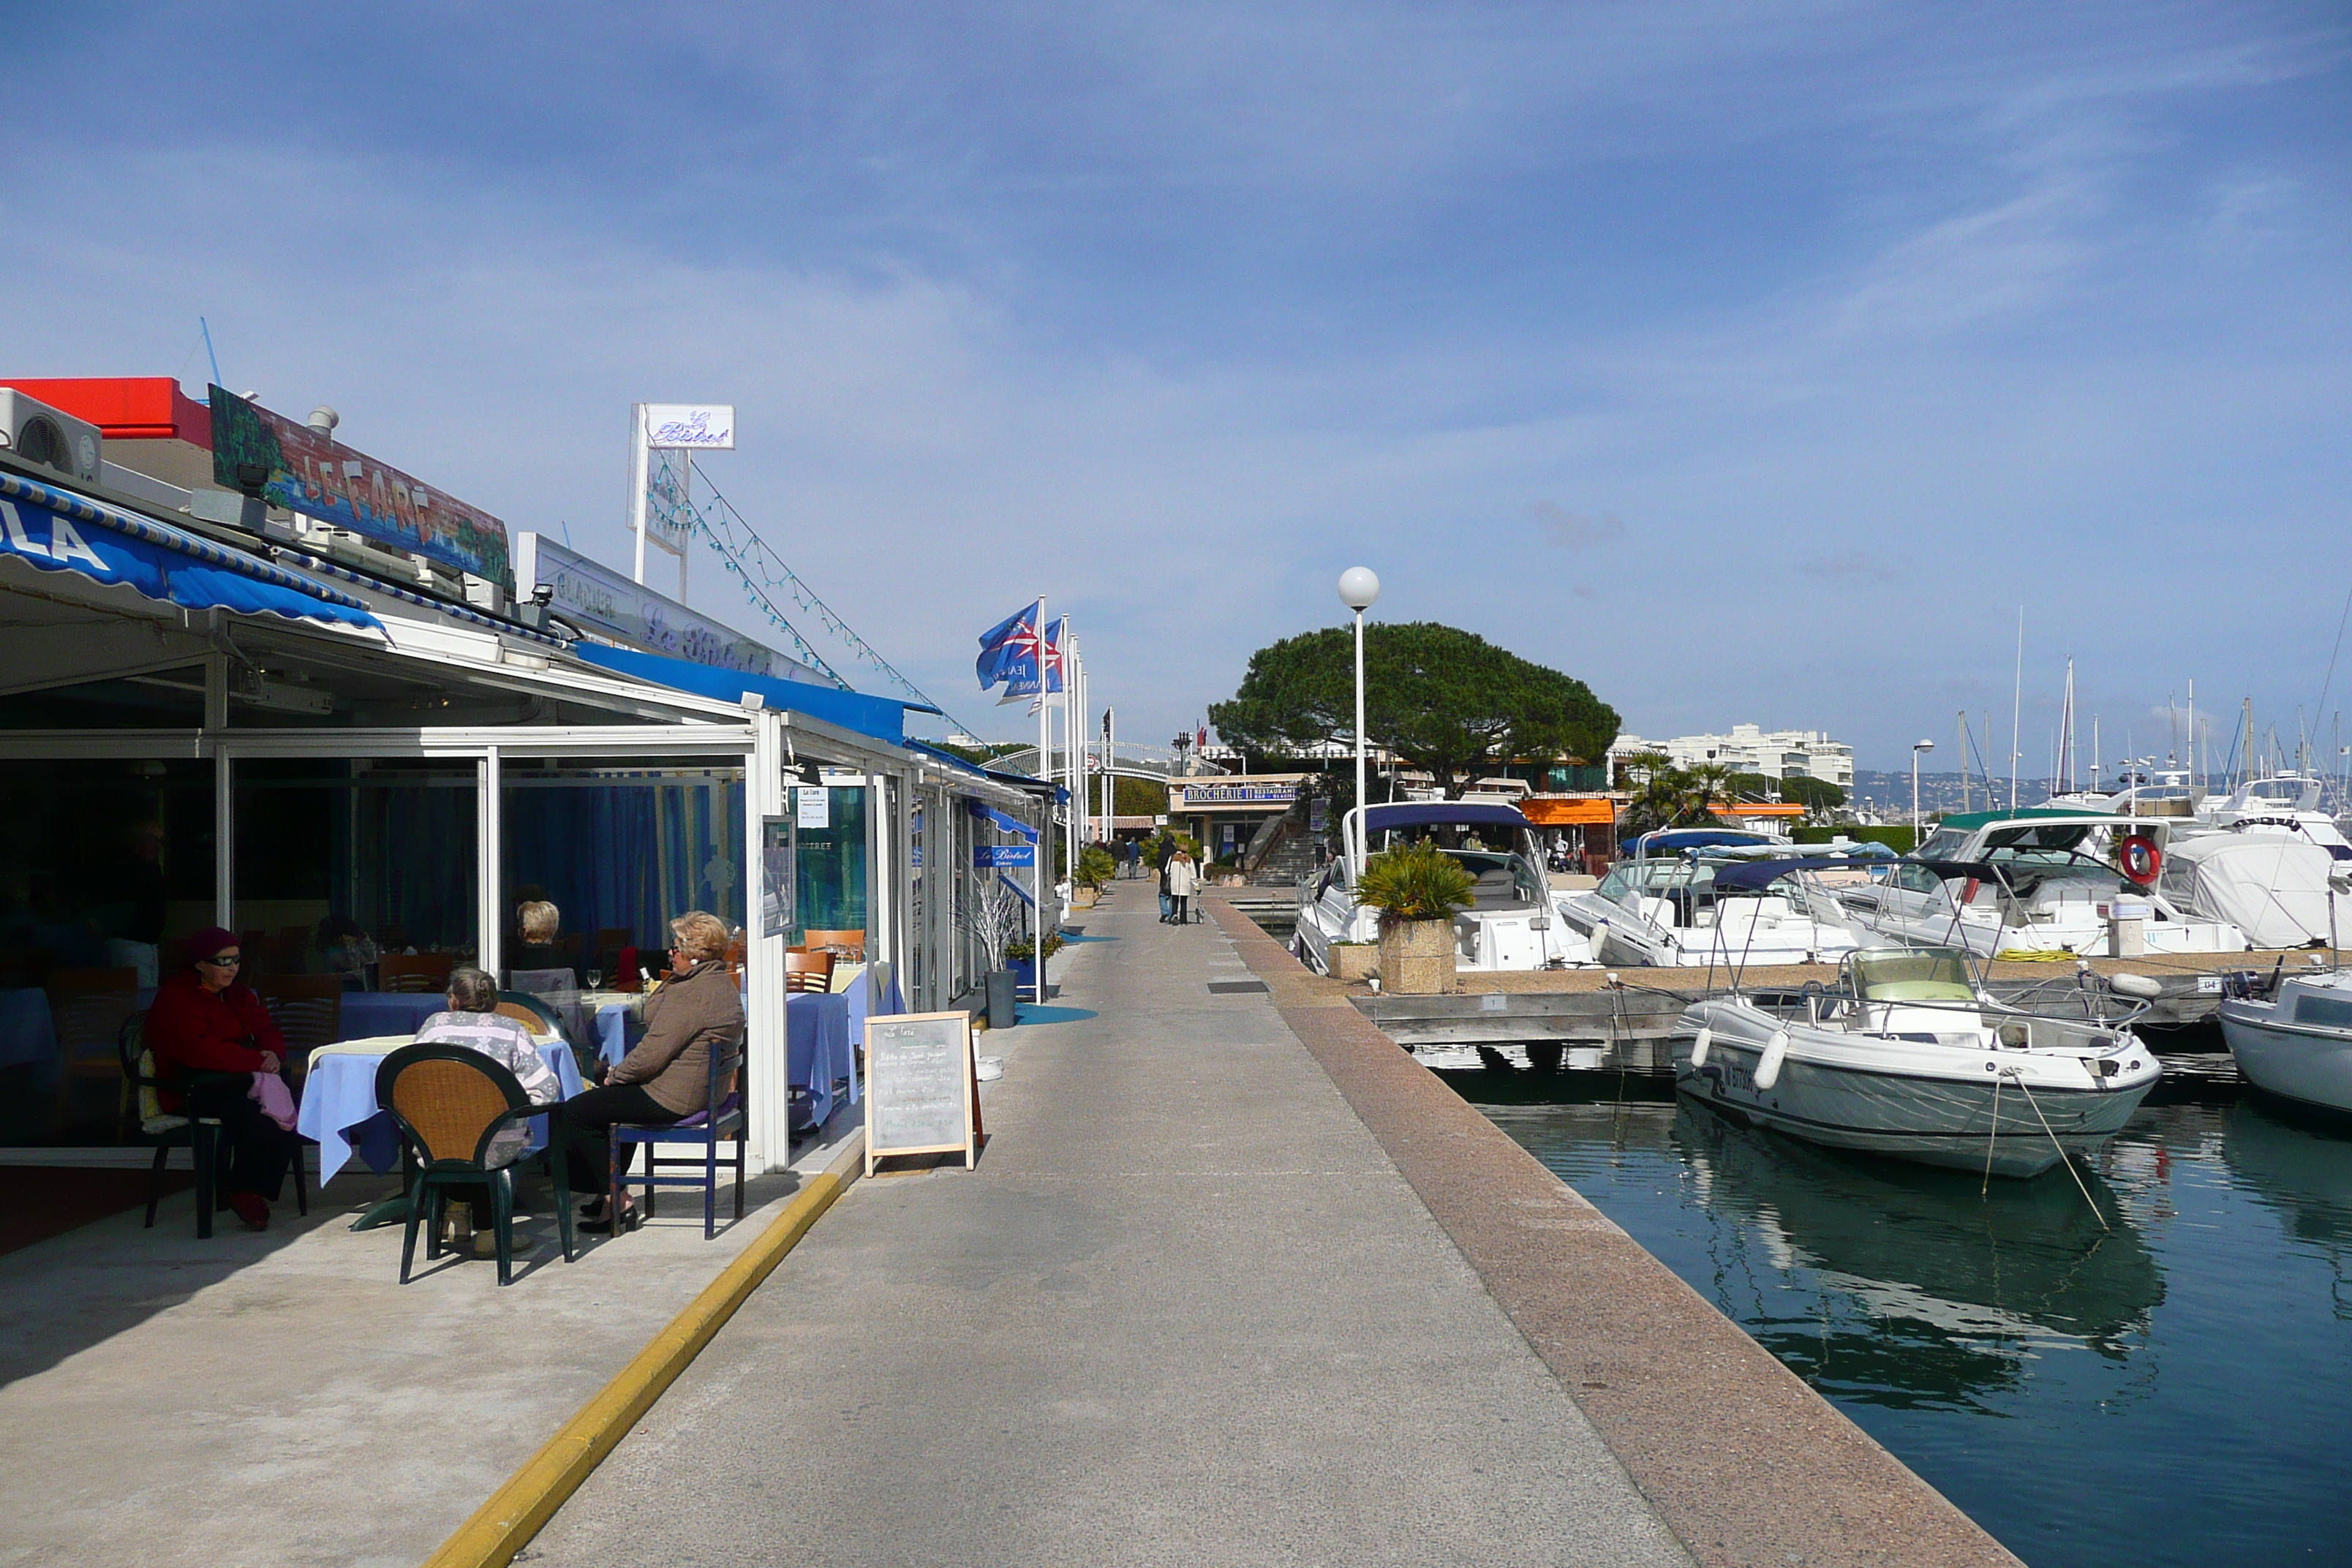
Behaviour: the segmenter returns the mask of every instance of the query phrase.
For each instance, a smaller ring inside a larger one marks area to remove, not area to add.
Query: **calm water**
[[[2151,1564],[2352,1563],[2352,1131],[2303,1122],[2242,1093],[2226,1056],[2167,1057],[2168,1079],[2085,1180],[2113,1229],[2103,1229],[2065,1173],[1994,1184],[1988,1202],[1972,1176],[1832,1154],[1676,1105],[1663,1077],[1478,1068],[1465,1053],[1430,1059],[1462,1094],[2034,1568],[2145,1568]]]

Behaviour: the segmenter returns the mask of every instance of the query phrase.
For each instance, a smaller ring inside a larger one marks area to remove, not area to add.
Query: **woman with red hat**
[[[269,1222],[268,1202],[279,1197],[286,1172],[299,1147],[295,1137],[270,1120],[252,1095],[253,1073],[281,1070],[284,1038],[257,994],[238,979],[242,960],[239,938],[231,931],[215,927],[189,938],[184,948],[193,963],[163,980],[147,1016],[143,1038],[155,1057],[165,1109],[220,1121],[227,1163],[223,1184],[229,1205],[249,1230],[263,1230]]]

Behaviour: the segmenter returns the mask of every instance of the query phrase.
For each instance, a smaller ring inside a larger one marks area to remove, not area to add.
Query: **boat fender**
[[[2144,1000],[2157,1000],[2164,994],[2161,983],[2150,977],[2134,973],[2123,973],[2107,976],[2107,984],[2116,994]]]
[[[1704,1067],[1711,1045],[1712,1032],[1710,1027],[1701,1026],[1697,1032],[1690,1057],[1690,1066],[1694,1070]]]
[[[2125,837],[2116,847],[2121,873],[2126,879],[2142,888],[2151,887],[2157,882],[2164,858],[2152,837],[2137,833]]]
[[[1769,1090],[1775,1086],[1780,1072],[1790,1041],[1789,1033],[1784,1029],[1774,1031],[1767,1042],[1754,1074],[1754,1085],[1760,1090]]]

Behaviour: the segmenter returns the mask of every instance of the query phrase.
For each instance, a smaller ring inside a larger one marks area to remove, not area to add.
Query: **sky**
[[[1583,679],[1645,737],[1758,724],[1829,731],[1866,767],[1903,768],[1915,738],[1958,750],[1957,713],[1992,714],[1994,771],[2005,771],[2021,609],[2024,772],[2046,772],[2066,658],[2106,753],[2160,751],[2189,680],[2223,750],[2243,699],[2293,745],[2298,706],[2331,752],[2352,656],[2329,671],[2352,583],[2352,16],[2339,4],[1714,4],[703,6],[667,13],[590,5],[33,5],[0,0],[20,100],[4,188],[19,222],[0,306],[0,374],[173,374],[203,395],[205,320],[225,383],[294,416],[333,405],[346,441],[507,520],[625,563],[627,411],[633,400],[733,402],[740,446],[706,469],[785,561],[919,686],[985,736],[1034,735],[1025,707],[996,708],[971,678],[976,635],[1037,594],[1076,622],[1094,686],[1126,737],[1162,741],[1232,694],[1254,648],[1346,617],[1333,584],[1349,564],[1380,573],[1378,619],[1442,619]],[[707,552],[690,569],[694,605],[755,631],[760,622]],[[886,683],[807,627],[859,686]]]

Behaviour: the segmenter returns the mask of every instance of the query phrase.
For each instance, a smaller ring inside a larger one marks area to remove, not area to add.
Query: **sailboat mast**
[[[2011,773],[2010,798],[2010,810],[2016,811],[2018,805],[2018,783],[2021,749],[2022,638],[2024,626],[2024,607],[2021,605],[2018,617],[2016,664],[2013,683],[2013,703],[2011,753]]]

